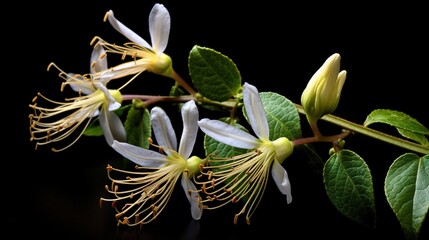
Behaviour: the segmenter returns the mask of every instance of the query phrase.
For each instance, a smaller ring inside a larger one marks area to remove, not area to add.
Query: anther
[[[50,71],[50,68],[55,64],[52,62],[48,65],[47,70],[48,71]]]
[[[90,43],[91,47],[94,43],[95,42],[100,39],[98,37],[94,37],[91,41]]]
[[[123,214],[123,212],[120,212],[116,214],[115,216],[118,220]],[[125,220],[125,219],[128,217],[124,217],[124,222]]]
[[[159,152],[160,154],[164,154],[164,152],[163,147],[160,146],[159,148]]]
[[[129,217],[124,217],[124,219],[122,223],[123,224],[129,224],[130,222],[128,218]]]
[[[206,184],[204,182],[203,185],[201,189],[205,195],[206,194],[207,194],[206,188]]]
[[[238,220],[239,214],[235,214],[233,223],[236,224],[237,224]]]
[[[106,12],[105,17],[104,15],[103,21],[106,22],[108,20],[109,12]]]
[[[155,219],[158,213],[158,208],[154,205],[150,206],[152,207],[153,215],[154,213],[154,217]]]
[[[113,168],[109,163],[106,168],[106,169],[109,173],[112,169],[113,171]]]

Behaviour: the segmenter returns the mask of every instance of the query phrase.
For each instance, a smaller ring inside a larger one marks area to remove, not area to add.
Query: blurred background
[[[106,195],[104,186],[110,183],[106,174],[106,165],[120,160],[120,156],[106,146],[104,138],[83,137],[68,150],[58,153],[50,152],[50,145],[34,150],[34,143],[30,142],[28,115],[32,112],[28,106],[38,91],[53,99],[60,99],[59,91],[61,82],[55,70],[46,71],[48,64],[54,62],[67,72],[85,73],[89,71],[89,60],[92,49],[90,42],[95,35],[111,42],[122,43],[127,40],[102,19],[110,8],[122,23],[150,42],[148,27],[149,13],[155,2],[163,3],[171,15],[171,31],[166,53],[172,57],[175,70],[189,81],[187,62],[189,51],[196,45],[212,48],[231,58],[240,70],[243,82],[249,82],[262,91],[276,92],[299,104],[301,94],[312,75],[330,55],[336,52],[341,54],[341,68],[348,71],[340,102],[334,114],[360,124],[373,109],[382,108],[403,111],[429,127],[427,75],[429,48],[427,30],[429,21],[424,7],[410,3],[406,5],[389,2],[380,6],[351,3],[347,6],[325,3],[318,5],[307,2],[278,4],[274,1],[239,2],[227,1],[94,1],[78,1],[14,3],[4,10],[12,15],[3,16],[3,47],[6,52],[3,80],[6,84],[4,102],[3,128],[6,132],[3,162],[3,207],[6,211],[2,232],[15,238],[32,237],[68,239],[241,239],[259,236],[289,239],[312,237],[336,239],[362,239],[366,238],[405,239],[399,223],[387,203],[383,190],[384,178],[391,163],[403,150],[363,136],[355,135],[346,140],[346,147],[354,151],[367,161],[373,175],[377,215],[377,227],[372,229],[355,224],[335,210],[325,193],[321,176],[309,170],[298,154],[284,162],[292,185],[293,202],[289,206],[271,181],[249,227],[242,221],[237,226],[233,224],[234,209],[226,208],[205,213],[199,222],[191,221],[189,205],[179,185],[167,207],[156,221],[139,229],[117,228],[113,210],[107,204],[100,209],[99,198]],[[134,81],[132,87],[137,93],[166,94],[172,83],[169,79],[148,75],[152,80],[143,82]],[[321,121],[321,131],[336,133],[341,129]],[[419,239],[428,239],[429,225],[426,219]],[[322,146],[320,154],[327,159],[329,146]],[[378,129],[396,134],[391,128],[373,125]],[[311,134],[303,119],[303,134]]]

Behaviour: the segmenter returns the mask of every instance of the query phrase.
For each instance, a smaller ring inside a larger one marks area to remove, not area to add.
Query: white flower
[[[241,211],[235,216],[234,223],[236,223],[239,215],[247,211],[246,220],[250,225],[250,217],[260,200],[268,179],[270,168],[271,174],[280,192],[286,196],[287,203],[291,203],[292,199],[290,184],[286,170],[280,165],[293,151],[293,143],[284,137],[279,138],[273,141],[269,140],[269,127],[263,106],[257,89],[252,85],[245,83],[243,87],[243,97],[244,105],[250,125],[257,138],[251,134],[218,120],[203,119],[199,121],[199,127],[206,134],[212,138],[220,142],[234,147],[252,150],[247,153],[229,158],[224,158],[216,159],[215,155],[213,158],[208,160],[209,165],[204,167],[209,177],[208,181],[203,183],[203,191],[210,197],[203,202],[209,204],[217,200],[225,200],[229,199],[234,202],[247,197],[245,205]],[[222,183],[226,185],[224,188],[217,186]]]
[[[34,114],[29,114],[31,140],[37,142],[36,146],[61,141],[70,136],[82,123],[86,122],[85,125],[70,144],[60,149],[53,148],[52,151],[61,151],[69,147],[78,140],[94,117],[98,117],[107,143],[111,145],[114,139],[125,141],[126,137],[125,129],[119,117],[112,111],[121,106],[122,98],[121,93],[117,90],[111,90],[107,89],[106,85],[110,79],[104,77],[103,74],[107,69],[107,65],[105,52],[102,46],[96,46],[92,52],[90,64],[90,74],[81,75],[79,74],[66,73],[52,63],[48,68],[55,66],[60,72],[59,76],[65,80],[62,86],[62,91],[65,85],[69,85],[75,91],[79,93],[79,97],[67,98],[64,102],[54,101],[38,93],[38,96],[55,105],[55,108],[43,107],[36,104],[37,97],[33,99],[33,103],[28,106],[34,110]]]
[[[196,140],[198,129],[198,120],[199,114],[195,102],[192,100],[184,104],[181,110],[183,122],[183,131],[179,146],[177,146],[177,141],[175,132],[169,118],[161,108],[157,107],[152,108],[151,113],[151,118],[154,134],[160,149],[167,154],[162,154],[158,151],[149,150],[126,143],[115,141],[112,146],[116,151],[126,158],[137,164],[137,171],[133,172],[127,171],[127,178],[123,180],[113,178],[111,171],[121,172],[121,170],[108,166],[109,177],[112,181],[113,188],[107,190],[116,196],[112,199],[102,198],[101,201],[109,201],[116,202],[127,199],[135,198],[134,203],[125,203],[122,208],[118,209],[117,218],[127,215],[118,222],[122,224],[133,225],[144,224],[154,220],[166,205],[172,193],[179,178],[181,179],[181,184],[191,205],[191,213],[193,218],[197,220],[201,218],[203,207],[202,209],[201,199],[195,186],[191,180],[200,170],[199,166],[203,163],[203,160],[195,156],[190,157]],[[129,185],[122,191],[118,190],[118,186]],[[130,221],[131,217],[136,220]],[[131,174],[136,177],[128,176]]]
[[[145,70],[169,77],[173,77],[174,73],[172,66],[172,62],[170,57],[164,53],[169,39],[170,27],[171,21],[169,13],[163,4],[155,4],[150,13],[149,18],[149,28],[152,45],[116,19],[112,10],[109,10],[106,14],[105,18],[116,30],[127,38],[132,42],[123,46],[109,43],[100,38],[95,38],[99,40],[97,44],[101,44],[110,52],[119,54],[123,56],[131,56],[133,60],[111,68],[111,70],[116,75],[123,76],[133,74],[139,74]]]

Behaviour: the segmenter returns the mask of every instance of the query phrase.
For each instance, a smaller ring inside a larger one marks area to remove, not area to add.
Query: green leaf
[[[358,155],[352,151],[348,150],[342,150],[332,155],[325,164],[323,172],[323,177],[326,191],[330,200],[337,209],[344,215],[350,219],[362,225],[374,227],[375,225],[375,208],[374,193],[371,172],[364,160]]]
[[[427,138],[422,134],[416,133],[399,128],[397,128],[398,131],[401,135],[402,136],[412,140],[424,146],[429,146],[429,142]]]
[[[301,137],[301,129],[299,113],[294,104],[289,100],[285,97],[276,93],[272,92],[261,92],[260,95],[268,121],[270,132],[270,140],[274,140],[283,137],[293,140]]]
[[[84,130],[83,135],[88,136],[103,136],[103,134],[104,134],[99,122],[98,118],[97,118],[93,120],[88,127]]]
[[[190,52],[188,64],[189,64],[189,72],[193,83],[195,87],[201,95],[212,100],[219,101],[225,101],[238,94],[241,87],[241,76],[234,62],[226,56],[212,49],[198,46],[194,46]]]
[[[429,130],[414,118],[402,112],[394,110],[382,109],[378,109],[371,112],[367,117],[364,123],[364,127],[374,123],[382,123],[386,124],[415,133],[421,133],[419,134],[429,135]]]
[[[149,111],[145,108],[137,108],[133,106],[129,111],[125,123],[125,128],[127,136],[127,142],[134,145],[147,149],[149,148],[149,143],[148,138],[151,137],[151,126],[150,115]]]
[[[409,239],[417,239],[421,228],[429,209],[429,155],[420,158],[419,156],[413,153],[406,153],[395,160],[389,169],[385,179],[385,193],[390,206],[397,217],[408,240]]]
[[[283,96],[273,92],[260,92],[259,94],[266,114],[270,132],[270,140],[274,140],[282,137],[286,137],[290,140],[298,139],[302,136],[299,112],[292,101]],[[304,158],[307,164],[317,172],[320,173],[324,163],[318,155],[316,151],[305,144],[306,145],[301,145],[296,149],[303,151],[306,157]],[[244,106],[243,109],[243,114],[247,120],[247,116]]]

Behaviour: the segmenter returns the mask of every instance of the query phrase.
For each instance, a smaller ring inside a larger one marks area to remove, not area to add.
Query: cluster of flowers
[[[98,120],[107,144],[124,157],[137,164],[135,171],[120,169],[107,165],[107,172],[112,184],[106,188],[113,198],[101,198],[101,203],[110,201],[117,211],[116,217],[119,223],[131,226],[146,224],[155,219],[165,207],[179,179],[191,207],[192,217],[197,220],[201,218],[204,210],[216,209],[229,203],[245,202],[242,208],[233,218],[236,224],[240,215],[245,215],[246,221],[250,225],[250,218],[261,199],[270,173],[280,192],[285,195],[287,204],[292,202],[291,187],[287,172],[281,164],[293,153],[294,148],[303,142],[295,141],[282,136],[272,140],[266,114],[257,87],[245,82],[242,87],[242,101],[247,119],[255,135],[220,120],[200,119],[198,108],[199,100],[197,91],[177,74],[172,66],[172,60],[164,51],[167,45],[170,31],[170,14],[162,4],[155,4],[149,15],[150,44],[115,18],[113,11],[108,11],[105,17],[112,27],[132,42],[121,45],[112,44],[98,37],[92,41],[93,49],[90,61],[90,72],[83,74],[67,73],[54,64],[49,65],[61,71],[59,75],[64,81],[61,90],[68,84],[79,95],[61,102],[52,100],[39,93],[38,96],[54,105],[54,107],[43,107],[36,104],[37,96],[29,106],[35,112],[29,115],[31,140],[36,142],[36,146],[55,143],[71,137],[78,129],[81,131],[73,141],[60,149],[53,148],[53,151],[63,151],[75,143],[94,119]],[[147,108],[157,100],[136,95],[126,95],[121,93],[128,83],[145,71],[171,78],[189,93],[180,99],[183,129],[179,144],[171,120],[163,109],[157,106],[152,107],[150,111],[150,120],[156,143],[150,139],[150,146],[146,148],[128,143],[126,131],[122,120],[115,112],[126,101],[141,98]],[[324,138],[317,128],[317,119],[336,110],[347,71],[340,71],[340,55],[336,53],[330,56],[310,80],[302,96],[301,102],[316,139]],[[221,157],[214,154],[202,157],[192,155],[199,130],[216,141],[246,151],[231,157]],[[108,66],[107,54],[122,54],[123,63],[115,66]],[[109,81],[126,79],[125,84],[116,89],[108,88]],[[126,174],[126,178],[117,178],[115,174]],[[124,61],[128,57],[132,57],[131,61]]]

